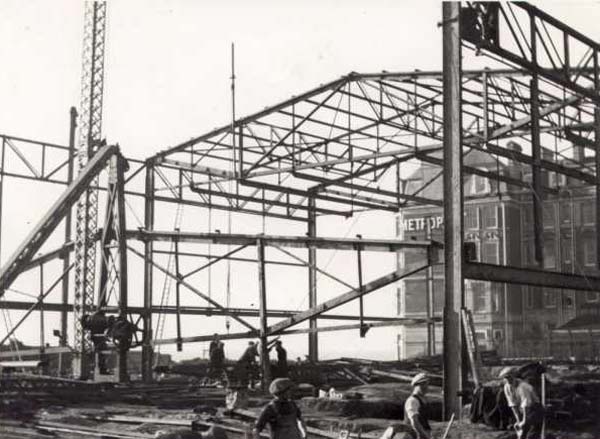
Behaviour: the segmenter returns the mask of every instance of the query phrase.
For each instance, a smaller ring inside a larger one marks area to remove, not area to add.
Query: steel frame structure
[[[345,218],[367,209],[393,213],[412,205],[444,206],[446,286],[444,318],[445,414],[460,413],[460,396],[465,378],[460,317],[464,305],[463,286],[464,278],[570,288],[584,291],[600,289],[600,277],[543,271],[542,234],[536,233],[537,270],[468,262],[463,259],[462,213],[465,196],[459,191],[467,177],[478,176],[501,184],[505,191],[531,197],[535,228],[542,229],[542,209],[545,196],[561,196],[560,189],[542,182],[541,171],[557,173],[596,188],[596,222],[600,217],[600,156],[597,152],[600,140],[598,44],[525,2],[501,4],[491,11],[487,4],[450,2],[443,5],[444,65],[443,72],[352,73],[215,130],[169,148],[141,162],[124,178],[124,197],[144,196],[144,228],[127,232],[129,253],[144,258],[144,294],[142,307],[128,307],[129,312],[140,313],[143,323],[143,377],[148,380],[152,377],[152,353],[154,344],[207,340],[205,335],[184,337],[179,329],[175,339],[153,340],[153,315],[162,313],[228,315],[248,330],[230,336],[266,338],[289,330],[294,325],[308,320],[309,352],[312,359],[318,359],[317,336],[317,318],[357,319],[359,328],[390,323],[380,316],[339,316],[323,314],[334,306],[353,300],[435,262],[436,242],[412,243],[423,250],[425,264],[356,285],[354,280],[335,279],[348,286],[348,292],[330,301],[318,304],[316,273],[336,277],[317,265],[317,249],[326,245],[358,253],[380,249],[393,253],[412,244],[391,238],[382,243],[359,239],[346,241],[318,236],[317,218],[324,216]],[[198,289],[178,267],[165,266],[156,260],[160,256],[208,258],[196,272],[222,261],[253,262],[258,266],[260,310],[235,309],[219,303]],[[174,204],[278,219],[306,225],[306,237],[159,230],[154,222]],[[301,312],[269,309],[264,264],[304,266],[308,275],[308,309]],[[159,272],[172,278],[178,288],[187,288],[212,306],[156,306],[154,277]],[[501,162],[509,160],[532,168],[533,182],[517,176],[464,164],[464,159],[476,150]],[[189,242],[237,247],[217,255],[160,247],[162,241],[175,244]],[[406,168],[423,163],[438,169],[434,177],[408,192]],[[461,55],[465,47],[504,65],[494,69],[463,69]],[[286,250],[293,262],[267,259],[264,246],[302,247],[308,253],[306,260]],[[55,175],[8,169],[2,162],[2,175],[51,181]],[[594,156],[594,165],[576,160],[572,150],[585,147]],[[569,144],[551,157],[543,156],[542,147],[553,141]],[[438,179],[444,179],[444,196],[426,195],[426,189]],[[68,313],[73,305],[67,302],[48,304],[46,308]],[[127,187],[135,176],[145,176],[144,191]],[[526,145],[525,152],[517,152],[507,145],[514,140]],[[22,309],[26,303],[13,301],[1,305],[7,308]],[[242,256],[237,252],[256,246],[256,256]],[[257,328],[243,317],[260,317]],[[267,319],[286,316],[284,321],[269,325]],[[56,254],[68,252],[72,245],[67,242]],[[403,323],[422,324],[432,322],[431,314],[428,319]],[[143,244],[143,253],[132,244],[139,239]],[[552,39],[561,39],[563,47],[557,48]]]

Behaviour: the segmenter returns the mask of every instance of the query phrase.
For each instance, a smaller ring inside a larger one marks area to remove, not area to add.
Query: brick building
[[[576,294],[572,291],[479,281],[465,280],[465,306],[471,309],[478,343],[486,349],[496,349],[500,355],[512,357],[547,356],[566,356],[574,349],[551,342],[552,334],[577,317],[587,305],[599,302],[600,296],[595,292]],[[539,267],[534,255],[531,191],[490,180],[481,176],[466,174],[464,180],[464,241],[473,243],[476,261],[510,266]],[[597,275],[595,240],[595,197],[593,188],[546,171],[542,176],[545,186],[555,189],[545,197],[543,204],[543,265],[545,269],[580,274],[593,273]],[[433,302],[434,315],[441,318],[444,293],[443,265],[437,265],[428,273],[423,271],[400,282],[398,286],[398,314],[402,317],[425,317],[428,295]],[[404,239],[422,239],[428,236],[443,242],[443,207],[415,205],[402,210],[397,217],[397,234]],[[472,150],[464,156],[464,164],[484,170],[490,170],[531,182],[531,168],[520,164],[499,162],[490,155],[476,150]],[[398,358],[403,359],[427,353],[427,327],[401,327],[398,336]],[[440,173],[438,168],[423,164],[407,180],[406,191],[411,194]],[[442,192],[442,179],[440,175],[418,193],[423,196],[440,200]],[[594,343],[600,348],[600,340],[586,333],[585,337],[571,339],[574,344],[591,344],[590,348],[580,348],[579,352],[595,352]],[[422,255],[406,251],[398,256],[399,266],[408,266],[422,260]],[[439,353],[442,348],[442,323],[435,327],[435,351]],[[581,154],[571,159],[561,161],[565,165],[586,162]],[[556,155],[544,149],[544,158],[552,161]],[[512,148],[520,151],[520,146],[511,142]]]

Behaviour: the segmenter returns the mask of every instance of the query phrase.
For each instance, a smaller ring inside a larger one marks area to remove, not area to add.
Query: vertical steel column
[[[126,232],[125,189],[124,191],[125,179],[124,175],[127,167],[127,161],[119,154],[116,155],[117,163],[116,190],[116,210],[118,215],[116,225],[118,228],[117,233],[119,256],[118,264],[119,272],[119,316],[123,319],[127,319],[128,305],[128,274]],[[123,346],[119,348],[118,357],[118,378],[119,382],[125,382],[129,380],[127,365],[128,348]]]
[[[535,258],[539,267],[543,269],[543,250],[544,246],[543,239],[543,203],[541,165],[541,149],[540,142],[538,85],[536,37],[536,27],[534,15],[530,13],[531,41],[531,46],[532,62],[534,66],[530,83],[531,138],[532,152],[532,178],[533,200],[533,218]]]
[[[434,316],[434,290],[433,267],[430,263],[426,270],[426,297],[427,319],[428,319],[427,326],[427,351],[429,356],[435,355],[435,324],[432,320]],[[431,223],[433,217],[426,218],[426,239],[430,241],[432,236]],[[428,247],[428,252],[432,251]]]
[[[315,268],[317,263],[316,249],[313,247],[309,247],[308,254],[308,260],[309,266],[308,270],[309,302],[309,309],[317,305],[317,272]],[[311,331],[308,335],[308,352],[309,360],[313,362],[318,362],[318,344],[317,319],[311,318],[309,321],[309,326]],[[308,202],[308,237],[312,238],[316,236],[316,216],[315,212],[316,202],[314,197],[309,197]]]
[[[38,298],[39,302],[40,322],[40,361],[42,362],[41,373],[45,376],[48,372],[48,364],[46,352],[45,331],[45,324],[44,301],[44,266],[43,262],[40,266],[39,293],[39,297]]]
[[[147,239],[144,244],[144,273],[143,330],[144,328],[142,347],[142,381],[147,382],[152,382],[152,364],[153,360],[152,343],[152,311],[153,289],[153,242]],[[147,160],[146,165],[145,196],[145,231],[152,231],[154,227],[154,192],[155,188],[154,173],[154,164],[152,160]]]
[[[362,294],[359,298],[359,321],[360,325],[359,334],[361,338],[364,338],[366,334],[366,329],[364,325],[364,307],[363,298]],[[359,285],[359,289],[363,289],[363,279],[362,256],[362,249],[360,244],[358,244],[357,249],[357,264]],[[362,235],[357,235],[357,238],[362,238]]]
[[[78,114],[75,107],[71,107],[70,112],[69,145],[67,175],[67,180],[68,184],[72,183],[74,171],[74,162],[76,153],[75,144],[75,137],[77,125],[77,120]],[[69,276],[68,274],[63,277],[62,284],[62,303],[64,308],[61,312],[61,327],[60,346],[66,346],[68,337],[68,312],[66,308],[69,301]],[[71,208],[65,217],[65,242],[69,242],[71,238],[72,227]],[[70,265],[70,253],[66,250],[62,256],[63,262],[63,272],[67,271]]]
[[[503,342],[504,346],[504,356],[508,356],[512,355],[509,340],[509,313],[508,306],[509,308],[508,295],[508,283],[503,283],[503,293],[504,331],[504,338]],[[502,236],[503,256],[502,265],[508,265],[509,263],[507,252],[507,236],[506,213],[506,204],[503,200],[501,204],[502,230]]]
[[[3,207],[3,198],[4,174],[5,155],[6,149],[6,139],[2,137],[1,155],[0,162],[0,263],[2,260],[1,256],[2,244],[2,213],[4,212]],[[1,287],[0,292],[2,292]],[[1,262],[0,266],[2,266]]]
[[[444,168],[444,221],[445,299],[443,329],[444,361],[444,417],[448,420],[454,413],[460,416],[462,403],[460,393],[463,382],[463,340],[460,316],[463,305],[463,277],[462,273],[463,255],[463,196],[462,177],[461,96],[461,73],[460,2],[443,2],[442,8],[443,42],[443,101],[444,131],[443,148]]]
[[[260,330],[260,357],[262,373],[262,386],[263,390],[267,389],[271,381],[271,376],[269,355],[268,348],[267,331],[268,327],[267,312],[266,284],[265,277],[265,260],[264,243],[262,239],[258,239],[256,244],[257,248],[258,273],[259,295],[259,308]]]
[[[594,111],[594,132],[595,154],[596,182],[596,215],[595,219],[596,245],[596,267],[600,267],[600,188],[600,107],[596,104]],[[594,50],[594,87],[597,94],[600,90],[600,75],[598,61],[598,51]],[[573,218],[571,220],[573,223]]]
[[[180,297],[181,275],[179,261],[179,243],[177,238],[174,242],[174,249],[175,273],[177,278],[176,285],[176,324],[177,338],[176,347],[178,352],[182,352],[181,327]],[[175,230],[179,233],[179,228]]]
[[[42,263],[39,267],[39,297],[38,295],[40,318],[40,354],[44,356],[45,350],[45,335],[44,302],[43,304],[44,296],[44,264]]]

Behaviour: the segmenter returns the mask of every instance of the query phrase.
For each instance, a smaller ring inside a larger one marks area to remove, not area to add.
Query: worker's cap
[[[276,339],[275,344],[280,345],[283,343],[279,340],[277,340]]]
[[[411,385],[414,386],[426,383],[430,382],[429,381],[429,377],[424,373],[417,373],[419,374],[415,375],[411,381]]]
[[[271,382],[269,388],[269,392],[273,395],[278,395],[291,388],[295,385],[291,379],[287,378],[277,378]]]
[[[516,368],[512,366],[506,366],[508,367],[504,367],[499,373],[498,377],[501,379],[507,377],[514,377],[516,374]]]

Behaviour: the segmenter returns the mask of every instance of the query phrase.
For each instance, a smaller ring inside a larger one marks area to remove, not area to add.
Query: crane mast
[[[90,333],[82,328],[82,317],[91,313],[94,308],[94,299],[96,268],[96,243],[98,212],[98,178],[97,175],[77,202],[76,213],[75,259],[74,288],[74,343],[73,374],[85,380],[91,375],[93,364],[93,346]],[[102,119],[106,22],[106,3],[99,1],[85,1],[85,8],[83,50],[81,96],[77,160],[79,169],[83,168],[94,155],[101,145],[102,139]]]

